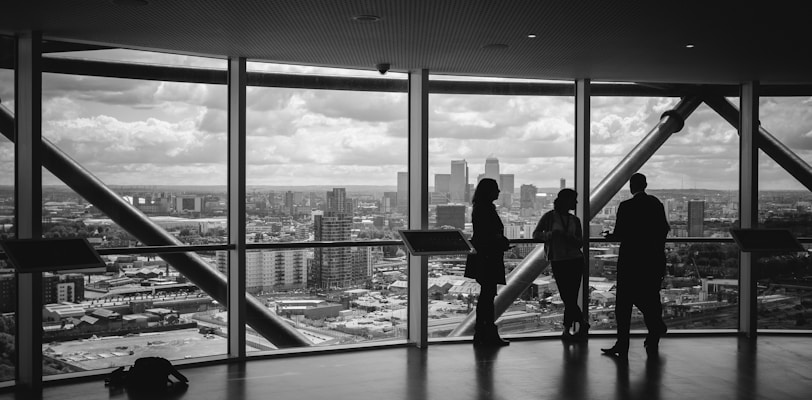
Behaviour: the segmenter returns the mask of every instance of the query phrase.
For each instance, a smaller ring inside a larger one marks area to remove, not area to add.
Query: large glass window
[[[227,177],[227,144],[225,110],[226,85],[203,84],[91,76],[100,67],[87,62],[88,75],[43,74],[43,139],[51,144],[44,149],[51,161],[43,167],[43,234],[44,238],[84,237],[99,249],[159,245],[198,245],[226,243]],[[224,333],[198,331],[203,321],[223,319],[222,315],[198,318],[198,314],[218,309],[225,299],[213,299],[198,288],[216,279],[214,252],[175,254],[168,258],[153,254],[105,256],[108,266],[105,272],[78,274],[46,274],[43,278],[43,314],[45,374],[60,373],[130,364],[135,357],[153,354],[176,359],[226,353]],[[58,54],[76,60],[96,58],[114,62],[140,60],[159,66],[179,62],[180,56],[115,49]],[[224,60],[208,60],[201,63],[226,69]],[[188,64],[200,64],[199,58],[188,57]]]
[[[12,380],[15,376],[15,342],[16,284],[15,275],[5,259],[0,259],[0,381]],[[2,123],[0,135],[0,240],[16,237],[15,217],[15,154],[13,124]],[[12,37],[0,36],[0,118],[7,122],[12,121],[14,115],[15,81],[14,41]]]
[[[735,328],[737,315],[738,271],[738,249],[731,240],[718,238],[730,238],[729,229],[735,226],[738,216],[738,138],[736,129],[702,103],[686,120],[682,130],[671,135],[660,148],[655,149],[640,171],[647,176],[648,185],[647,192],[659,198],[663,203],[671,229],[669,238],[715,238],[708,241],[669,241],[666,246],[667,270],[661,294],[667,324],[673,328]],[[663,113],[675,107],[679,98],[593,97],[591,107],[591,147],[590,182],[593,189],[610,178],[609,174],[638,143],[657,126]],[[594,242],[589,250],[589,286],[590,312],[593,329],[612,329],[616,327],[613,310],[617,265],[618,243]],[[601,204],[590,224],[590,237],[600,237],[602,232],[613,230],[617,209],[620,202],[631,197],[627,181],[619,192],[605,204]]]
[[[433,76],[431,80],[454,80],[466,82],[482,90],[485,94],[457,94],[431,93],[429,97],[429,183],[430,189],[429,224],[431,228],[456,227],[471,236],[471,198],[480,179],[487,177],[497,180],[501,191],[499,199],[494,202],[505,228],[505,236],[511,239],[529,239],[541,215],[552,207],[552,200],[561,187],[574,187],[574,96],[537,96],[488,94],[488,83],[519,82],[512,80],[474,79]],[[433,337],[448,336],[475,307],[479,293],[479,286],[474,280],[463,277],[465,257],[434,257],[429,260],[429,335]],[[550,318],[555,312],[544,306],[553,294],[544,291],[549,285],[550,277],[545,265],[539,268],[544,271],[527,291],[516,299],[496,322],[501,334],[514,334],[554,330]],[[504,255],[507,272],[514,270],[537,245],[520,243]],[[521,80],[523,84],[543,83],[539,81]],[[573,85],[568,82],[559,82],[564,86]]]
[[[777,253],[771,254],[753,253],[757,280],[758,328],[763,329],[812,329],[812,315],[807,309],[812,307],[812,286],[809,278],[812,274],[812,260],[807,253]],[[797,237],[812,237],[812,194],[809,189],[793,177],[772,158],[762,151],[758,151],[758,176],[759,185],[758,202],[758,226],[766,228],[788,229]],[[810,99],[806,97],[767,97],[760,99],[760,119],[762,129],[780,142],[803,163],[812,163],[812,148],[808,133],[812,128],[812,115],[809,110]]]
[[[350,242],[400,239],[396,230],[407,228],[407,93],[337,89],[326,83],[323,88],[299,89],[272,87],[248,87],[247,92],[247,227],[247,243],[252,244],[299,242]],[[405,252],[397,246],[365,246],[250,250],[246,257],[246,290],[259,298],[278,315],[292,324],[315,345],[330,345],[405,338],[407,289]],[[246,66],[250,72],[299,75],[305,78],[320,76],[336,79],[391,79],[406,81],[406,74],[389,73],[383,78],[377,72],[305,67],[251,62]]]

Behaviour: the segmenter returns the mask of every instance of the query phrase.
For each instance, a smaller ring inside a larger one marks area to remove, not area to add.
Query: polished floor
[[[181,371],[190,379],[190,386],[185,392],[164,397],[176,399],[330,399],[379,400],[402,399],[660,399],[812,399],[812,336],[761,336],[754,342],[730,336],[706,337],[667,337],[662,341],[659,357],[648,357],[642,346],[642,339],[634,339],[628,361],[624,362],[602,355],[599,348],[610,346],[615,339],[608,337],[592,338],[588,344],[567,346],[556,340],[544,339],[515,341],[508,347],[492,350],[478,350],[466,343],[433,344],[426,350],[403,347],[249,361],[245,363],[186,368]],[[100,380],[47,386],[42,394],[43,399],[157,399],[157,396],[138,396],[119,391],[110,391]],[[25,394],[0,393],[0,400],[28,398]]]

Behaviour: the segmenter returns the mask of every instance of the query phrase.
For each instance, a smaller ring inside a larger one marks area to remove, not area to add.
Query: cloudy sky
[[[43,80],[43,135],[105,182],[117,185],[226,185],[226,86],[45,74]],[[396,185],[397,171],[406,171],[407,94],[263,88],[248,88],[248,185]],[[430,174],[449,173],[451,160],[467,159],[472,180],[483,171],[486,156],[499,158],[502,173],[515,174],[515,185],[533,184],[539,187],[557,187],[560,177],[573,184],[574,111],[573,98],[557,97],[449,95],[430,95]],[[654,188],[678,188],[737,189],[738,138],[734,129],[704,104],[688,120],[684,129],[672,137],[643,168]],[[592,186],[596,185],[657,123],[660,115],[677,103],[676,98],[592,98]],[[762,125],[807,161],[812,163],[812,114],[808,98],[762,98]],[[134,51],[107,50],[62,55],[66,56],[225,69],[226,61]],[[380,77],[375,71],[353,71],[256,63],[249,63],[248,69],[292,73]],[[761,189],[802,189],[800,185],[763,155],[761,159]],[[0,184],[12,184],[13,148],[4,138],[0,140]],[[0,103],[13,110],[13,72],[0,69]],[[406,79],[404,75],[389,73],[387,79]],[[56,183],[55,177],[45,174],[45,183]]]

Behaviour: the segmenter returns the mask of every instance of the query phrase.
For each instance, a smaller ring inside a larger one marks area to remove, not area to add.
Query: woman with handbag
[[[577,202],[577,193],[571,189],[561,189],[554,201],[554,209],[544,214],[537,225],[533,233],[533,238],[545,243],[545,252],[551,264],[555,280],[565,308],[563,321],[564,329],[561,340],[568,341],[586,341],[589,325],[584,319],[582,311],[578,305],[578,297],[584,270],[584,261],[582,249],[583,244],[581,223],[578,217],[568,212],[575,209]]]
[[[503,258],[504,252],[510,248],[509,241],[504,235],[504,227],[493,203],[498,197],[500,192],[495,179],[485,178],[478,183],[472,200],[473,206],[472,216],[473,236],[471,240],[475,253],[470,254],[466,262],[465,277],[476,279],[481,288],[476,308],[476,321],[474,339],[474,346],[506,346],[510,343],[500,338],[495,322],[494,299],[496,295],[497,284],[505,284],[505,267]]]

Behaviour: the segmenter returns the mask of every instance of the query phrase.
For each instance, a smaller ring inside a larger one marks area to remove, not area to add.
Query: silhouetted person
[[[546,256],[551,263],[552,269],[560,295],[565,307],[563,322],[564,328],[562,335],[562,341],[582,341],[587,339],[589,325],[584,319],[582,311],[578,304],[578,296],[583,277],[584,261],[583,254],[581,249],[583,245],[581,222],[579,218],[568,212],[575,209],[577,202],[577,193],[571,189],[561,189],[554,201],[554,209],[544,214],[539,221],[533,233],[533,238],[544,242]]]
[[[662,203],[655,197],[644,192],[647,184],[644,174],[636,173],[630,178],[630,188],[633,198],[622,202],[618,209],[614,232],[606,236],[608,240],[619,241],[620,246],[618,259],[615,316],[617,323],[617,341],[613,347],[602,350],[605,354],[620,357],[628,356],[632,305],[636,306],[643,314],[648,333],[645,343],[648,354],[657,353],[660,337],[668,330],[662,318],[662,307],[659,293],[665,272],[665,238],[670,229]]]
[[[465,277],[476,279],[481,288],[476,308],[476,321],[474,339],[474,346],[504,346],[510,344],[499,337],[495,322],[494,299],[496,295],[497,284],[505,284],[505,270],[503,253],[510,248],[508,239],[504,235],[504,226],[496,211],[493,201],[497,199],[500,193],[496,180],[486,178],[481,180],[477,186],[472,200],[473,206],[472,216],[473,234],[471,241],[476,253],[469,255],[466,264]]]

